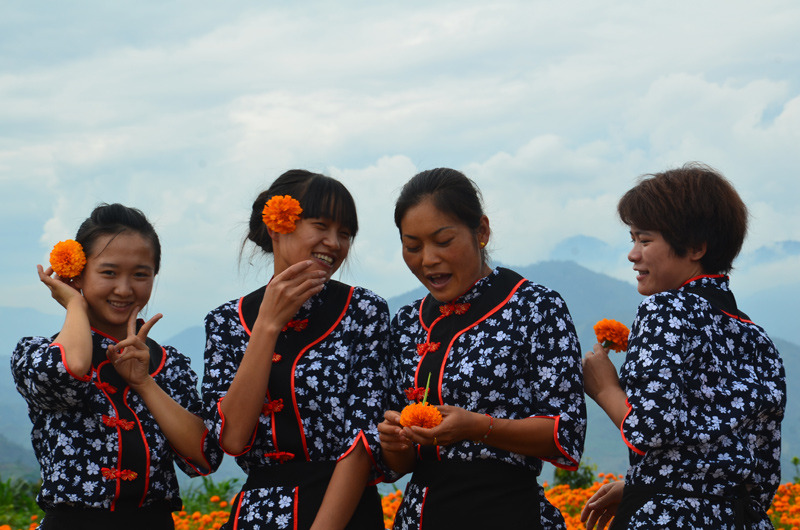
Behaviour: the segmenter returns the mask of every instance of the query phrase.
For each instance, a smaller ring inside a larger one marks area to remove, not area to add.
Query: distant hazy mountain
[[[592,326],[600,318],[613,318],[630,326],[641,298],[633,285],[591,271],[571,261],[551,261],[513,269],[528,279],[558,291],[566,301],[575,322],[583,352],[587,351],[595,341]],[[0,454],[6,455],[11,462],[0,459],[0,473],[6,477],[6,469],[17,469],[8,473],[29,474],[33,460],[29,437],[30,425],[22,398],[17,394],[7,369],[0,369],[0,431],[9,443],[0,440]],[[599,408],[589,399],[588,407],[589,421],[585,457],[605,472],[623,473],[627,467],[627,452],[617,429]],[[42,328],[57,331],[62,322],[62,318],[39,314],[35,311],[0,307],[0,318],[4,323],[0,335],[0,363],[8,367],[8,356],[19,338],[26,334],[41,333]],[[792,456],[800,456],[800,395],[790,383],[786,418],[783,424],[783,445],[784,481],[791,480],[795,469],[789,463]],[[203,351],[205,339],[202,324],[188,329],[162,342],[174,346],[191,358],[193,369],[202,377]],[[788,382],[800,380],[800,347],[777,337],[773,337],[784,359]],[[402,306],[428,294],[424,288],[420,288],[388,300],[392,313]],[[219,477],[241,476],[232,459],[227,458]],[[552,477],[552,469],[548,464],[542,478],[549,481]],[[623,361],[623,354],[611,354],[618,365]],[[780,313],[773,301],[772,307],[764,307],[773,314]],[[752,315],[756,312],[740,300],[744,310]]]

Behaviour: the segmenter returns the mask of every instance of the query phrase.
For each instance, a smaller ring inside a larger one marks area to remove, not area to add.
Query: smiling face
[[[288,234],[279,234],[271,231],[274,257],[274,274],[277,275],[290,266],[305,260],[312,260],[314,264],[310,270],[321,270],[326,271],[326,281],[337,271],[346,258],[351,244],[351,235],[349,230],[339,223],[325,218],[303,218],[297,221],[295,230]]]
[[[633,264],[633,268],[637,273],[637,288],[639,293],[646,296],[669,290],[677,289],[692,278],[706,274],[699,261],[705,253],[705,244],[701,249],[693,250],[688,250],[685,256],[678,256],[658,231],[641,230],[630,226],[630,230],[633,246],[627,257]]]
[[[127,336],[127,323],[134,308],[144,309],[150,297],[155,275],[155,257],[152,244],[138,233],[132,232],[124,232],[118,235],[104,235],[97,238],[92,245],[84,271],[75,281],[74,285],[81,290],[88,306],[88,317],[92,327],[120,341]]]
[[[489,274],[491,270],[481,257],[480,242],[487,243],[489,235],[488,217],[482,216],[479,228],[474,231],[452,216],[442,213],[428,197],[407,210],[400,223],[400,229],[403,248],[403,257],[410,270],[439,302],[450,302],[461,296],[481,278]]]

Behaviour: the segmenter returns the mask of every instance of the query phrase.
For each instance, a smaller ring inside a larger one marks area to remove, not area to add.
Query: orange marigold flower
[[[299,218],[303,210],[298,201],[289,195],[282,196],[276,195],[269,199],[265,205],[262,214],[263,221],[268,228],[276,232],[283,234],[287,234],[293,232],[296,227],[296,222]]]
[[[60,242],[56,244],[50,254],[50,264],[53,270],[59,277],[68,279],[78,276],[83,269],[86,263],[86,257],[83,248],[80,243],[70,239]]]
[[[400,423],[403,426],[419,426],[425,428],[432,428],[438,425],[442,422],[442,416],[438,409],[428,403],[414,403],[405,407],[401,412]]]
[[[209,502],[216,503],[220,502],[220,498],[218,495],[214,495],[209,498]]]
[[[605,348],[620,352],[627,350],[628,344],[629,329],[623,324],[615,320],[601,319],[593,328],[596,334],[598,342]]]

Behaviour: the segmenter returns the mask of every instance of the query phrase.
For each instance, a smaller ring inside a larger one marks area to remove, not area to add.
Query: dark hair
[[[618,205],[618,215],[625,224],[639,229],[659,231],[676,255],[680,257],[685,256],[688,250],[698,248],[705,242],[707,249],[700,262],[705,272],[710,274],[731,272],[733,261],[740,251],[747,232],[748,212],[744,203],[732,185],[722,174],[708,166],[694,162],[677,169],[641,176],[639,183],[621,198]]]
[[[336,222],[347,228],[350,233],[351,240],[355,238],[358,228],[358,223],[355,202],[346,187],[339,181],[327,176],[298,169],[292,169],[279,176],[266,191],[261,192],[253,203],[249,224],[247,239],[253,242],[268,254],[273,252],[272,240],[262,219],[262,211],[268,200],[277,195],[289,195],[299,201],[303,210],[301,218],[325,218]]]
[[[408,210],[422,202],[425,198],[430,198],[435,206],[439,211],[456,219],[475,232],[480,226],[481,220],[484,215],[481,193],[476,184],[462,173],[456,170],[448,168],[437,168],[418,173],[404,185],[396,202],[394,216],[396,227],[401,231],[401,223]],[[488,262],[487,249],[481,248],[481,256],[483,261]]]
[[[153,226],[140,210],[117,203],[113,204],[101,204],[94,209],[89,217],[82,223],[77,232],[75,240],[82,245],[87,257],[96,253],[94,247],[98,238],[107,235],[116,236],[129,230],[137,233],[150,242],[153,249],[155,265],[154,274],[158,273],[160,267],[161,249],[159,238]]]

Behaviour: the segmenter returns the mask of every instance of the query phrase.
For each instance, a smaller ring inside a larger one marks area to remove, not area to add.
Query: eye
[[[452,242],[454,238],[451,238],[444,241],[439,242],[438,241],[437,246],[442,247],[446,247]]]
[[[411,247],[408,246],[404,247],[406,252],[411,253],[415,253],[419,252],[421,247],[417,246],[415,247]]]

